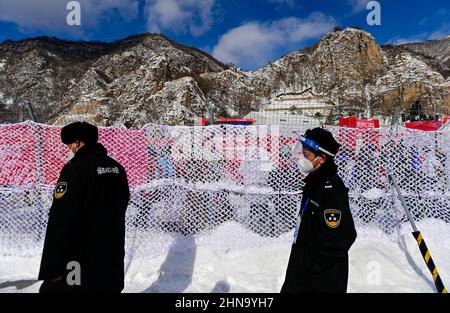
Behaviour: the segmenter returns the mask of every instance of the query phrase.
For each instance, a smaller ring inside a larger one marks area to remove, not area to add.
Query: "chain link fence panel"
[[[99,129],[99,140],[107,149],[109,155],[125,166],[130,186],[131,196],[126,219],[127,227],[126,250],[128,259],[156,255],[170,246],[170,234],[181,234],[187,236],[201,236],[212,245],[217,245],[217,241],[236,241],[243,247],[252,248],[270,240],[286,240],[294,228],[302,195],[303,176],[292,159],[292,153],[300,135],[306,131],[307,127],[266,125],[256,126],[238,126],[222,125],[206,127],[148,125],[140,129],[127,129],[122,126]],[[387,178],[389,172],[395,176],[415,220],[433,219],[450,223],[450,132],[423,132],[404,128],[354,129],[325,126],[343,146],[336,158],[339,174],[349,189],[350,203],[357,230],[361,234],[370,229],[380,230],[388,237],[395,238],[396,231],[407,219],[396,194]],[[0,125],[0,255],[34,256],[41,254],[53,189],[61,169],[70,158],[69,150],[60,140],[60,127],[24,122],[26,123]],[[248,231],[248,235],[229,233],[222,237],[207,235],[225,223],[238,223]],[[157,242],[154,238],[168,238]]]

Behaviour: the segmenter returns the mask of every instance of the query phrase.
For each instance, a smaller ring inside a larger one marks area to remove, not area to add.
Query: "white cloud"
[[[0,21],[11,22],[16,24],[22,32],[31,32],[44,31],[50,33],[81,33],[80,27],[69,27],[66,22],[66,18],[69,11],[65,8],[69,0],[13,0],[0,0]],[[106,12],[116,9],[122,18],[128,21],[137,17],[138,13],[138,0],[111,0],[107,1],[99,0],[77,0],[81,5],[81,19],[84,30],[88,27],[95,27],[103,17]]]
[[[268,0],[266,1],[282,5],[286,5],[291,8],[295,7],[297,3],[296,2],[298,1],[294,0]]]
[[[403,37],[397,36],[390,39],[386,42],[386,44],[399,45],[410,43],[414,43],[426,41],[429,35],[427,32],[422,32],[422,33],[411,35],[413,36]]]
[[[450,23],[443,23],[440,28],[431,33],[429,37],[430,40],[439,39],[441,39],[450,35]]]
[[[349,3],[352,7],[353,13],[358,13],[362,11],[366,10],[367,5],[370,0],[348,0]]]
[[[433,31],[425,31],[418,34],[412,35],[408,37],[402,38],[398,36],[391,39],[385,43],[390,44],[399,45],[408,43],[423,42],[427,40],[432,40],[441,39],[450,35],[450,23],[446,21],[448,21],[448,17],[450,16],[450,12],[446,9],[440,9],[433,14],[425,17],[420,21],[418,25],[423,27],[427,25],[427,24],[438,25],[439,21],[445,21],[440,23],[440,26]]]
[[[443,23],[439,28],[434,31],[430,32],[423,32],[406,37],[397,36],[387,41],[386,44],[400,45],[410,43],[424,42],[428,40],[432,40],[441,39],[450,35],[450,23]]]
[[[190,33],[195,36],[201,36],[212,28],[214,22],[213,11],[215,0],[146,0],[145,12],[147,19],[147,24],[149,32],[159,33],[165,31],[172,31],[176,33]]]
[[[431,16],[427,16],[424,18],[419,22],[419,26],[423,26],[424,25],[431,21],[446,19],[450,16],[450,12],[448,10],[444,9],[441,9],[437,11],[432,15]]]
[[[334,19],[321,13],[315,12],[305,19],[292,17],[274,21],[270,23],[250,22],[236,28],[230,30],[220,38],[219,42],[213,50],[213,56],[222,61],[228,63],[233,63],[242,67],[259,67],[264,65],[273,58],[279,49],[288,49],[298,45],[302,42],[306,40],[318,37],[332,30],[336,24]]]

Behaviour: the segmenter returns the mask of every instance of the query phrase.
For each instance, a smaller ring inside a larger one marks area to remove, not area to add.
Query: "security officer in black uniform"
[[[104,293],[120,293],[124,287],[125,214],[129,199],[129,188],[125,170],[119,163],[108,156],[105,148],[98,141],[98,128],[85,122],[76,122],[63,128],[61,132],[62,142],[67,145],[75,156],[63,167],[54,191],[52,205],[50,209],[39,275],[39,280],[44,280],[40,289],[40,293]]]
[[[340,146],[333,137],[331,133],[321,128],[316,128],[307,132],[300,138],[301,149],[299,154],[298,165],[301,171],[309,175],[304,179],[305,183],[298,222],[294,235],[294,241],[291,252],[285,279],[281,293],[319,292],[345,293],[347,289],[349,264],[348,259],[348,252],[355,240],[357,235],[349,205],[348,190],[337,173],[337,167],[334,160]]]

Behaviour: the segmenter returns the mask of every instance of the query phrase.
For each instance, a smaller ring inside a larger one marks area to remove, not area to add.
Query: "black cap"
[[[61,131],[61,139],[64,144],[70,144],[78,140],[83,142],[86,144],[92,144],[98,142],[98,128],[95,126],[85,122],[75,122],[64,127]]]
[[[331,132],[328,131],[322,128],[316,128],[311,130],[307,130],[304,136],[305,137],[315,142],[322,148],[326,150],[335,155],[336,155],[340,147],[340,145],[334,138]]]

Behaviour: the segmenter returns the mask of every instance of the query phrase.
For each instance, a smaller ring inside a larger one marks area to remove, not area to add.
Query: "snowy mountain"
[[[160,122],[171,124],[191,124],[195,116],[205,116],[209,105],[214,104],[220,117],[242,116],[254,111],[267,108],[280,94],[299,93],[310,90],[324,102],[332,105],[332,110],[327,110],[329,121],[334,121],[337,115],[346,114],[386,117],[397,107],[402,110],[410,107],[415,100],[420,100],[426,111],[435,112],[448,112],[450,108],[449,83],[449,38],[424,43],[380,47],[370,33],[355,29],[345,29],[329,33],[312,47],[290,53],[265,67],[255,71],[244,71],[231,65],[225,65],[200,50],[179,44],[161,35],[147,34],[130,37],[113,43],[85,42],[73,42],[43,37],[18,41],[5,41],[0,47],[0,122],[18,121],[15,113],[28,101],[32,102],[40,122],[64,124],[73,120],[86,119],[101,125],[109,125],[119,122],[129,127],[138,127],[147,123]]]
[[[424,43],[405,44],[398,47],[414,55],[415,57],[420,58],[434,69],[442,73],[443,73],[444,77],[450,77],[450,35],[440,40],[431,40]]]

